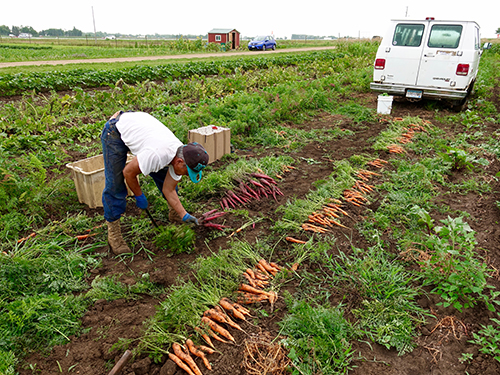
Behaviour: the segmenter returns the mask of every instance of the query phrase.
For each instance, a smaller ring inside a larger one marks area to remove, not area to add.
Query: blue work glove
[[[188,213],[186,213],[182,219],[183,222],[189,223],[193,223],[197,225],[199,224],[197,218],[193,216]]]
[[[136,205],[141,209],[146,209],[148,206],[148,202],[143,192],[140,196],[135,196],[136,200]]]

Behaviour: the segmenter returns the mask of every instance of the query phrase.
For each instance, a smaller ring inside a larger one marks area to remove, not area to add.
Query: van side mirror
[[[490,42],[486,42],[483,46],[483,48],[484,50],[491,49],[492,45]]]

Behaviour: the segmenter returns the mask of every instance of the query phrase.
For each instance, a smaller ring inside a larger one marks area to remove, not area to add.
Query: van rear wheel
[[[473,89],[474,87],[475,81],[473,81],[468,88],[466,96],[461,100],[459,100],[452,102],[452,108],[454,111],[459,112],[463,111],[467,109],[467,105],[472,94]]]

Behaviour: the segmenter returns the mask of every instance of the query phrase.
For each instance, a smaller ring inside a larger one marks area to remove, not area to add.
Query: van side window
[[[428,48],[457,48],[459,44],[461,36],[462,30],[462,25],[433,25],[430,34],[428,44]]]
[[[475,50],[479,50],[480,48],[480,41],[479,30],[476,26],[475,31]]]
[[[424,29],[424,24],[398,24],[395,29],[392,44],[394,46],[404,46],[417,47],[421,45],[422,37]]]

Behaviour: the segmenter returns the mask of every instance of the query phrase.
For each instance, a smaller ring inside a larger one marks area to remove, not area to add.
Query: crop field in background
[[[194,40],[192,39],[181,38],[174,40],[143,39],[129,40],[125,39],[107,40],[90,38],[86,39],[53,39],[45,38],[23,39],[16,39],[2,38],[0,42],[0,62],[58,60],[76,60],[98,58],[150,56],[192,53],[215,52],[222,52],[220,44],[210,43],[200,38]],[[278,40],[278,48],[283,49],[292,48],[334,46],[339,41],[331,40]],[[247,48],[248,40],[241,40],[238,51],[245,51],[251,53]]]
[[[128,349],[133,353],[123,374],[185,374],[169,357],[179,344],[208,345],[202,335],[209,328],[202,317],[228,299],[242,303],[250,315],[233,317],[241,329],[222,323],[230,335],[222,342],[212,338],[216,351],[206,355],[213,370],[206,369],[201,358],[194,357],[203,374],[413,374],[495,374],[500,372],[500,198],[500,112],[500,44],[483,54],[474,93],[466,111],[453,113],[444,102],[394,102],[391,116],[376,113],[376,95],[369,90],[377,42],[338,43],[335,50],[182,61],[148,64],[33,70],[0,71],[0,328],[0,374],[108,374]],[[101,154],[99,135],[106,120],[117,110],[145,111],[156,117],[186,143],[188,130],[211,124],[231,128],[232,153],[209,165],[200,184],[180,182],[179,196],[186,210],[198,217],[210,211],[218,213],[209,226],[173,225],[168,221],[168,207],[149,177],[139,178],[158,227],[130,200],[122,221],[124,235],[133,252],[116,258],[108,249],[102,208],[91,209],[80,202],[66,164]],[[261,289],[259,301],[243,292],[242,284],[254,283],[248,275],[262,268],[262,260],[275,264]]]

